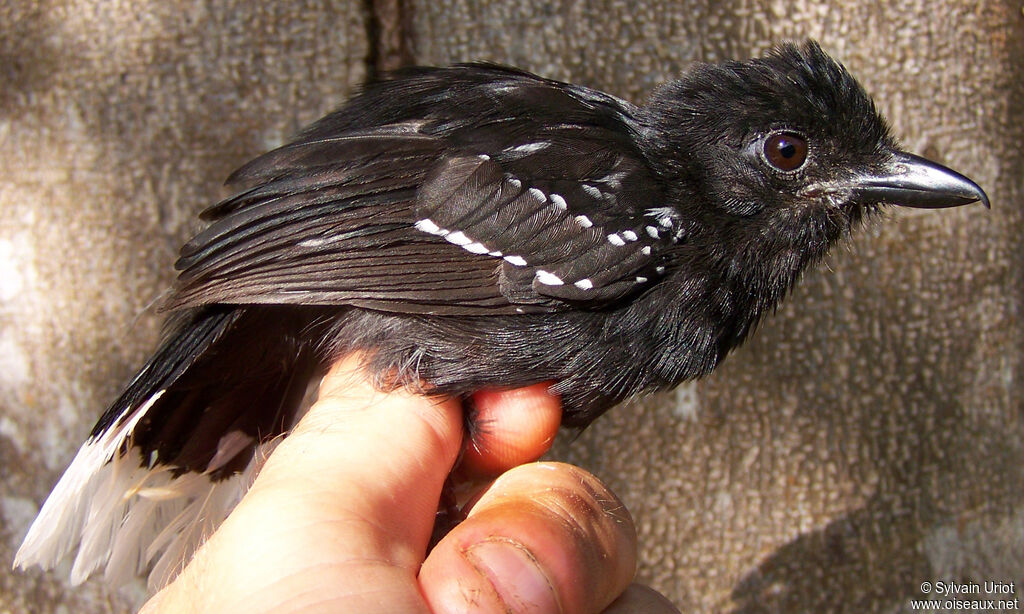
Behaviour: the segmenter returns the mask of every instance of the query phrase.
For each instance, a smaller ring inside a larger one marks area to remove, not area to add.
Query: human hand
[[[542,386],[477,394],[478,420],[485,428],[476,438],[479,449],[466,452],[462,472],[475,475],[504,473],[472,502],[467,518],[426,554],[441,489],[464,441],[459,401],[419,396],[403,391],[386,394],[377,391],[360,375],[356,358],[336,364],[321,384],[320,399],[273,453],[247,495],[175,580],[144,606],[144,614],[303,612],[582,612],[675,612],[660,595],[635,585],[609,609],[604,609],[630,586],[635,567],[636,537],[632,521],[619,500],[591,475],[566,463],[528,463],[546,452],[560,417],[560,405]]]

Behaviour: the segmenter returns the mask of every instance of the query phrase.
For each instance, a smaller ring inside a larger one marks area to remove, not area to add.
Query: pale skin
[[[322,382],[319,399],[269,459],[248,494],[180,575],[143,607],[142,614],[233,613],[509,613],[668,613],[677,611],[653,590],[633,584],[637,544],[634,523],[620,501],[594,476],[571,464],[534,462],[549,448],[560,418],[561,406],[543,384],[518,390],[481,392],[474,397],[482,430],[476,437],[477,446],[463,454],[460,475],[499,476],[472,499],[467,518],[426,554],[441,488],[464,444],[460,402],[401,391],[385,394],[373,388],[360,373],[356,357],[337,363]]]

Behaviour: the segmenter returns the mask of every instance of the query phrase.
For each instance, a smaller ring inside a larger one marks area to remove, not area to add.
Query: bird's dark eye
[[[790,132],[779,132],[769,135],[764,142],[764,157],[771,166],[780,171],[787,172],[797,171],[806,162],[808,151],[808,146],[805,138]]]

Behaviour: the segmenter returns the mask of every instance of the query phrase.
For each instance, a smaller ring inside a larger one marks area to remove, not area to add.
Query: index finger
[[[472,396],[474,427],[469,434],[459,473],[471,478],[496,476],[514,467],[538,460],[552,445],[561,421],[562,411],[560,398],[549,391],[551,382],[544,382],[516,389],[489,389],[476,392]]]

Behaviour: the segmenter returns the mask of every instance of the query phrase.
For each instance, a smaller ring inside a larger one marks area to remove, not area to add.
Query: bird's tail
[[[316,320],[292,309],[213,306],[187,313],[98,423],[44,504],[14,559],[15,567],[38,565],[49,569],[77,547],[70,580],[76,585],[103,567],[106,582],[118,584],[149,570],[150,587],[159,587],[172,579],[206,536],[220,524],[248,488],[273,445],[290,426],[303,405],[317,362],[312,349],[300,343],[302,329]]]

